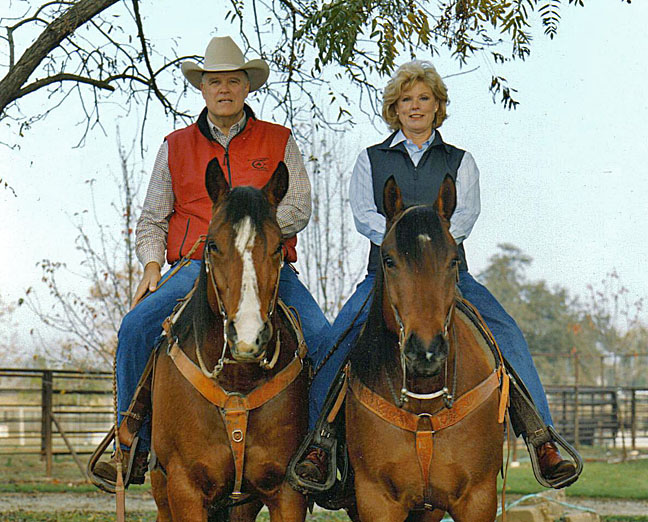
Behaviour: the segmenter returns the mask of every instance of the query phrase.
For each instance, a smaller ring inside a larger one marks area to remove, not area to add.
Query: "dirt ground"
[[[22,510],[37,511],[94,511],[109,512],[115,510],[115,497],[101,492],[95,493],[5,493],[0,496],[0,513]],[[593,509],[600,515],[648,515],[648,501],[634,501],[610,499],[575,498],[569,497],[566,503],[579,507]],[[150,493],[134,493],[128,492],[126,499],[127,511],[155,511],[155,504]]]

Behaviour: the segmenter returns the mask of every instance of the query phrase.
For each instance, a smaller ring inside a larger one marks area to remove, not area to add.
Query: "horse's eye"
[[[390,256],[387,255],[383,257],[383,263],[385,267],[390,268],[394,268],[396,265],[394,259]]]
[[[216,254],[220,252],[220,251],[217,245],[214,241],[208,241],[206,244],[206,248],[209,253],[213,253]]]
[[[453,258],[451,262],[451,269],[454,270],[457,268],[460,263],[460,259],[458,258]]]

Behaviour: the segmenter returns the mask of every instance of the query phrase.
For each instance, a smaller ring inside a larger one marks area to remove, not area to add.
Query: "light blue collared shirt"
[[[356,228],[358,232],[370,239],[375,245],[380,245],[384,236],[386,225],[386,219],[378,212],[374,197],[373,184],[371,166],[366,148],[359,155],[353,170],[349,190],[349,198]],[[480,203],[479,172],[473,157],[469,152],[465,152],[457,172],[456,186],[457,196],[457,205],[454,213],[451,218],[450,231],[458,245],[465,240],[469,235],[480,213],[481,208]],[[423,155],[434,139],[435,131],[423,144],[420,148],[399,131],[392,140],[390,147],[394,147],[402,142],[414,164],[417,166]]]

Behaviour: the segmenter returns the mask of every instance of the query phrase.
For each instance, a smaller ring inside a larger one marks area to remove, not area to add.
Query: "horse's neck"
[[[457,391],[454,396],[459,396],[473,388],[485,379],[492,372],[495,367],[495,363],[490,351],[479,342],[479,338],[475,336],[475,332],[462,320],[455,317],[453,324],[456,334],[456,345],[454,350],[458,357],[457,362]]]

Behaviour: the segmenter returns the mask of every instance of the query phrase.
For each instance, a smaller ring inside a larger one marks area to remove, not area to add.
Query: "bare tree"
[[[15,348],[16,345],[15,340],[16,336],[14,332],[8,335],[10,336],[4,335],[0,338],[0,365],[13,364],[18,358]],[[0,323],[4,332],[12,332],[16,326],[13,317],[13,313],[15,309],[14,305],[5,302],[0,294]]]
[[[332,320],[350,295],[366,264],[368,242],[363,240],[359,249],[356,235],[352,228],[348,197],[348,187],[353,164],[344,141],[344,133],[338,133],[324,129],[317,130],[311,127],[309,146],[305,152],[312,185],[313,209],[310,223],[299,236],[300,265],[304,274],[305,281],[327,317]]]
[[[134,254],[134,221],[139,208],[136,197],[142,175],[131,167],[129,160],[133,150],[127,151],[120,142],[118,150],[122,174],[116,182],[121,200],[112,204],[112,209],[118,218],[108,223],[101,219],[98,214],[94,188],[95,180],[87,181],[91,196],[91,210],[75,213],[74,224],[77,231],[76,247],[82,255],[81,273],[75,275],[88,284],[88,295],[80,295],[60,282],[59,275],[72,273],[65,264],[48,259],[42,260],[39,264],[42,270],[42,280],[55,304],[51,309],[43,307],[34,288],[28,289],[26,303],[44,324],[65,334],[66,339],[51,356],[68,361],[74,359],[80,363],[90,355],[91,362],[98,358],[108,365],[112,360],[117,344],[117,334],[122,317],[128,310],[135,289],[141,277],[141,268]],[[89,233],[89,218],[93,222]],[[114,223],[120,223],[116,233]]]

